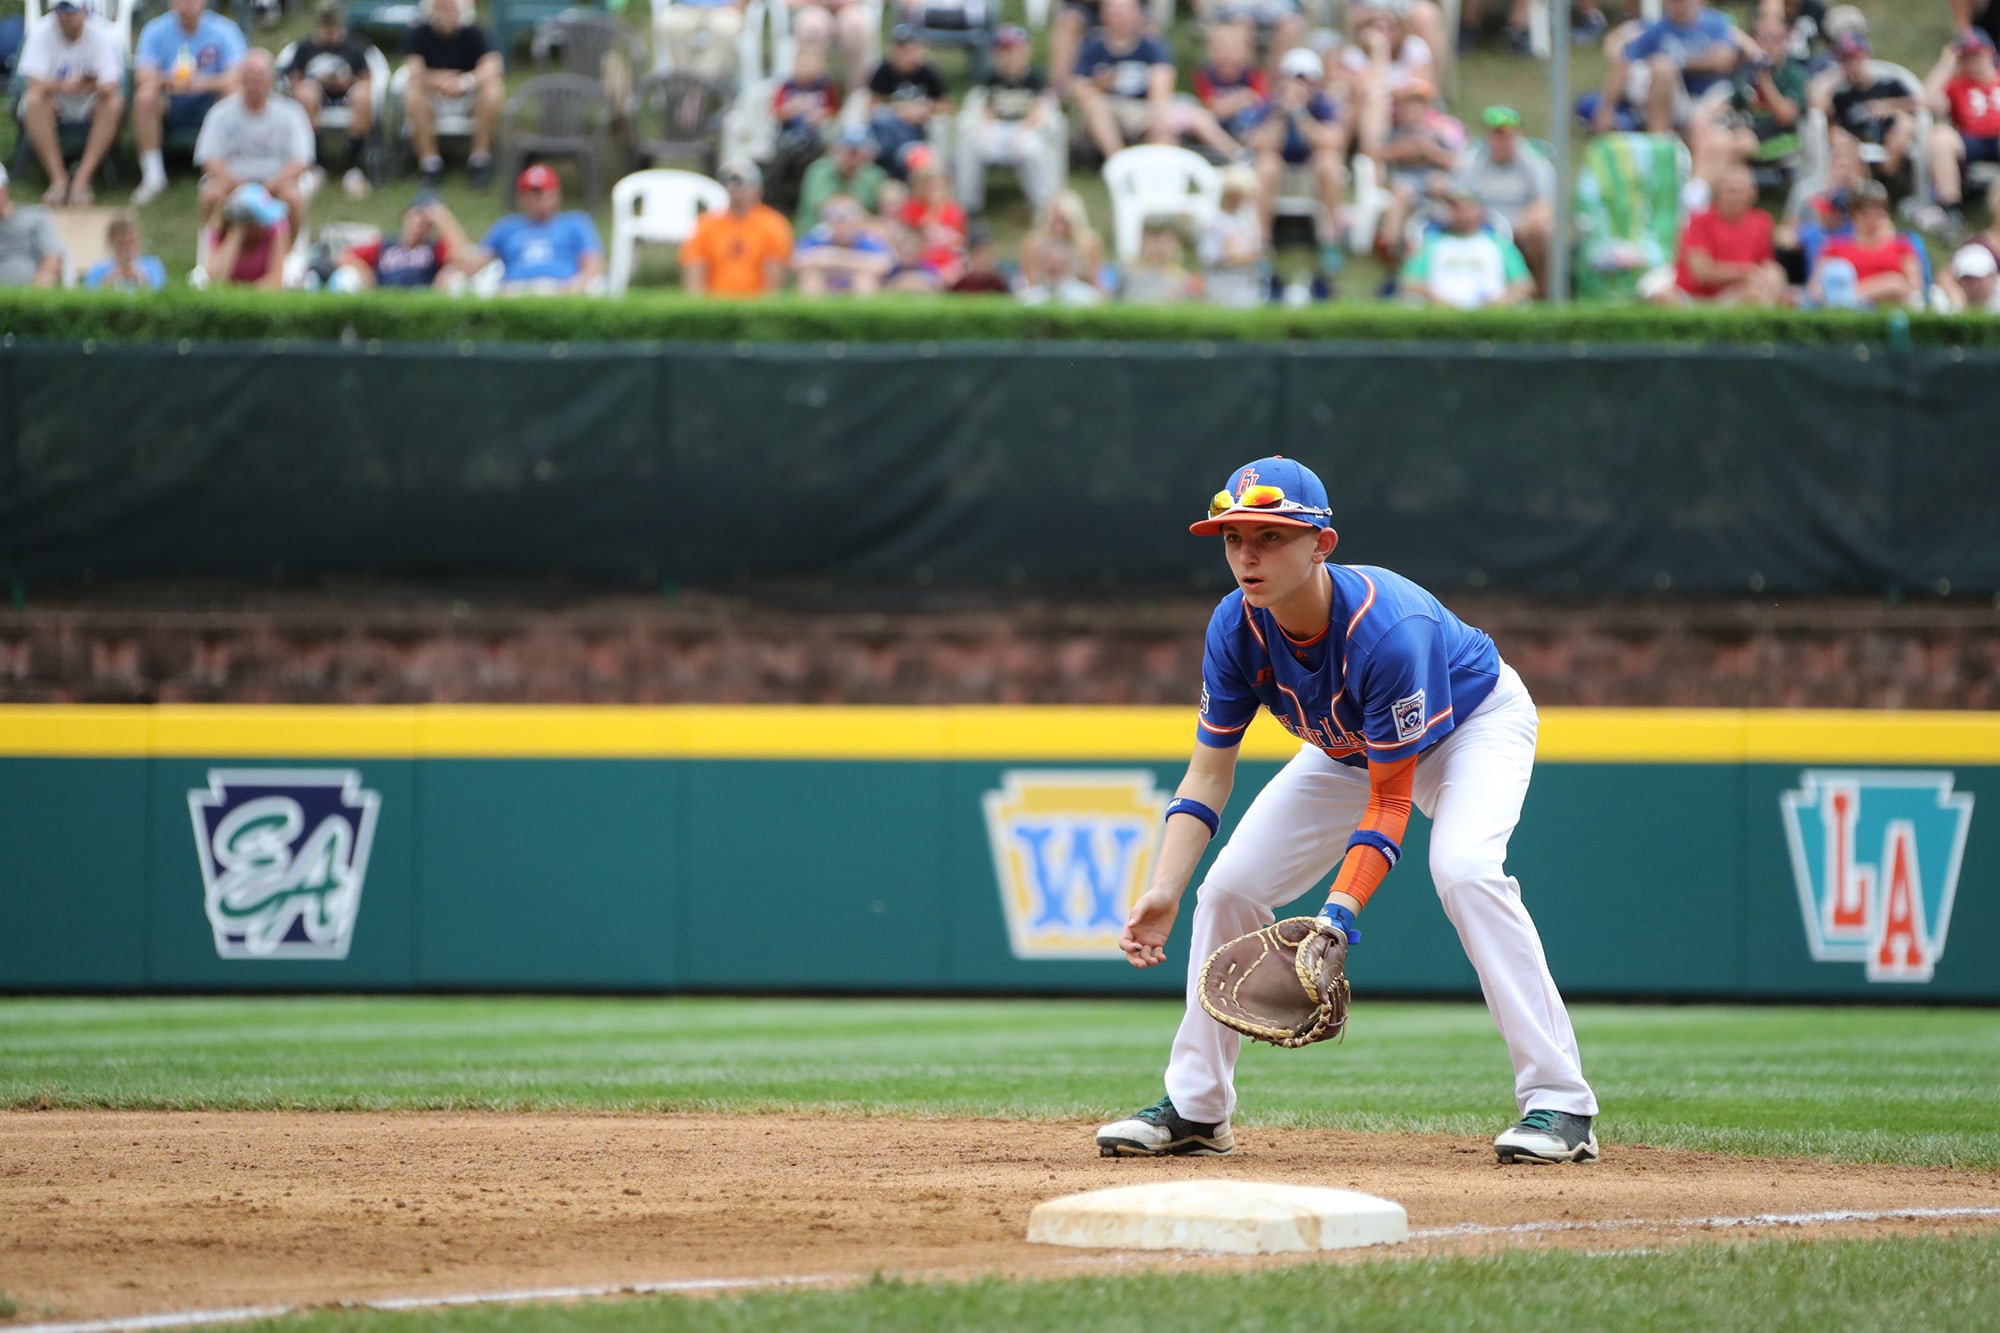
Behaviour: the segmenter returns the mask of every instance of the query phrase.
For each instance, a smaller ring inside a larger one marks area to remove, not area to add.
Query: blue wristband
[[[1190,815],[1196,818],[1208,828],[1211,838],[1217,834],[1219,827],[1219,816],[1216,811],[1202,803],[1185,797],[1176,797],[1166,806],[1165,817],[1170,818],[1177,813]]]
[[[1350,838],[1347,846],[1350,850],[1357,846],[1369,846],[1379,851],[1387,861],[1391,870],[1397,865],[1401,856],[1400,846],[1394,841],[1379,832],[1363,829],[1355,832]]]
[[[1345,906],[1329,902],[1322,909],[1319,916],[1342,931],[1350,945],[1357,944],[1361,937],[1353,911]]]

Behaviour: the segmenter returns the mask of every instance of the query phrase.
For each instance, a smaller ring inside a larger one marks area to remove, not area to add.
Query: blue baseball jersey
[[[1217,749],[1236,746],[1261,705],[1289,732],[1348,766],[1365,767],[1372,760],[1392,762],[1418,754],[1441,740],[1488,696],[1497,680],[1501,659],[1488,634],[1460,620],[1422,586],[1379,567],[1327,564],[1333,587],[1329,622],[1319,635],[1302,642],[1287,635],[1270,612],[1245,605],[1240,589],[1221,599],[1207,630],[1197,739]]]

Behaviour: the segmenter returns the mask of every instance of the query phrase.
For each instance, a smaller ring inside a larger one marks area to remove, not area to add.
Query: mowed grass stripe
[[[0,1105],[191,1109],[436,1109],[797,1112],[1094,1120],[1153,1101],[1180,1006],[1156,1001],[457,998],[29,999],[0,1001]],[[1850,1160],[2000,1167],[2000,1012],[1968,1009],[1641,1007],[1583,1005],[1573,1015],[1604,1113],[1603,1139],[1734,1153],[1824,1156]],[[1513,1116],[1506,1051],[1478,1004],[1369,1004],[1359,1007],[1346,1045],[1291,1052],[1248,1046],[1239,1075],[1240,1124],[1488,1135]]]
[[[1479,1258],[1383,1259],[1224,1275],[1141,1275],[1030,1282],[910,1283],[885,1279],[842,1290],[766,1292],[701,1299],[661,1297],[555,1306],[481,1306],[391,1314],[363,1310],[318,1312],[253,1325],[273,1333],[522,1333],[547,1330],[611,1333],[642,1329],[718,1333],[784,1328],[788,1333],[933,1331],[941,1329],[1094,1330],[1098,1333],[1159,1333],[1320,1329],[1430,1331],[1585,1328],[1637,1331],[1756,1329],[1760,1333],[1824,1333],[1825,1329],[1947,1328],[1969,1333],[2000,1329],[2000,1237],[1990,1230],[1961,1236],[1695,1245],[1660,1253],[1515,1252]]]

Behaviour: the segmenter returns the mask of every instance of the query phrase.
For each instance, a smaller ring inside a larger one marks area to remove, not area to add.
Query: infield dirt
[[[1049,1197],[1119,1184],[1203,1176],[1351,1187],[1401,1201],[1416,1237],[1393,1250],[1350,1251],[1314,1262],[1547,1245],[1618,1249],[1764,1234],[1844,1236],[1996,1227],[1992,1216],[1730,1225],[1725,1220],[1770,1215],[2000,1207],[2000,1173],[1688,1154],[1606,1141],[1605,1160],[1589,1166],[1498,1166],[1485,1140],[1239,1127],[1237,1154],[1227,1159],[1106,1160],[1096,1156],[1089,1124],[796,1116],[28,1111],[0,1114],[0,1285],[19,1305],[16,1323],[185,1310],[714,1278],[799,1278],[836,1283],[884,1272],[908,1277],[1059,1276],[1159,1265],[1237,1269],[1292,1261],[1100,1253],[1031,1246],[1023,1238],[1030,1208]]]

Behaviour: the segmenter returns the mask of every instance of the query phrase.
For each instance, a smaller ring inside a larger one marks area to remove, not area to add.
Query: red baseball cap
[[[560,179],[553,169],[543,164],[536,164],[525,169],[517,179],[517,189],[524,191],[548,191],[560,189]]]

